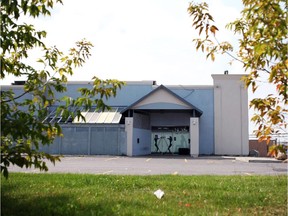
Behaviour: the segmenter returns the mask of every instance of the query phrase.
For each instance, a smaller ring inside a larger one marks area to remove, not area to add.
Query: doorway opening
[[[151,154],[190,154],[190,143],[189,126],[168,126],[170,127],[162,126],[154,126],[152,127],[151,144]]]

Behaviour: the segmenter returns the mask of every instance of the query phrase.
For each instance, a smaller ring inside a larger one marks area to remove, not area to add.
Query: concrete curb
[[[283,163],[283,161],[282,160],[278,160],[274,158],[258,158],[254,157],[256,158],[246,157],[236,157],[235,159],[239,161],[241,161],[251,163]]]
[[[266,157],[262,157],[234,156],[206,156],[192,157],[189,155],[165,155],[159,154],[161,155],[152,155],[138,156],[134,156],[130,158],[143,158],[150,157],[148,158],[168,159],[180,159],[182,158],[194,160],[233,160],[250,163],[284,163],[284,161],[282,160],[278,160],[274,158]],[[112,155],[64,155],[64,157],[69,158],[77,157],[81,158],[85,157],[90,158],[98,157],[98,158],[110,156]],[[116,157],[120,157],[129,158],[128,156],[114,156]]]

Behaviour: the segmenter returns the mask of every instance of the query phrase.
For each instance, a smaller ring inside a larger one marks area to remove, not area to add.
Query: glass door
[[[156,128],[152,128],[151,145],[151,153],[172,154],[178,154],[179,152],[179,148],[181,152],[183,149],[187,152],[190,148],[190,141],[189,128],[185,127],[168,127],[160,128],[162,127],[158,127]]]

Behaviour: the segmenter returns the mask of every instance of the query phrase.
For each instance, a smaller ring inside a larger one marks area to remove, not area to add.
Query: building
[[[194,157],[201,155],[248,155],[249,151],[248,122],[248,94],[240,75],[222,74],[224,75],[212,75],[214,84],[210,86],[170,85],[157,85],[155,81],[128,82],[117,93],[116,98],[110,98],[105,102],[113,109],[102,112],[95,109],[81,111],[86,121],[70,118],[62,119],[61,115],[56,115],[54,107],[50,107],[50,112],[45,121],[53,122],[57,121],[62,125],[64,137],[57,138],[52,146],[42,146],[42,150],[52,154],[76,155],[97,155],[101,154],[134,156],[154,154],[188,154]],[[76,89],[92,85],[88,82],[68,82],[66,95],[73,97],[79,96]],[[14,85],[10,86],[2,86],[2,90],[12,87],[14,91],[21,93],[21,86]],[[61,95],[57,93],[56,97]]]

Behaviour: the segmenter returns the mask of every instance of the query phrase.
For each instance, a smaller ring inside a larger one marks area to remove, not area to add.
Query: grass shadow
[[[26,197],[22,196],[21,198],[17,197],[16,199],[10,196],[6,196],[4,192],[1,199],[1,215],[34,216],[57,216],[62,216],[85,215],[114,215],[113,211],[115,211],[112,207],[117,205],[102,202],[98,203],[81,205],[81,202],[77,202],[74,197],[70,197],[69,195],[50,195],[35,197]]]

